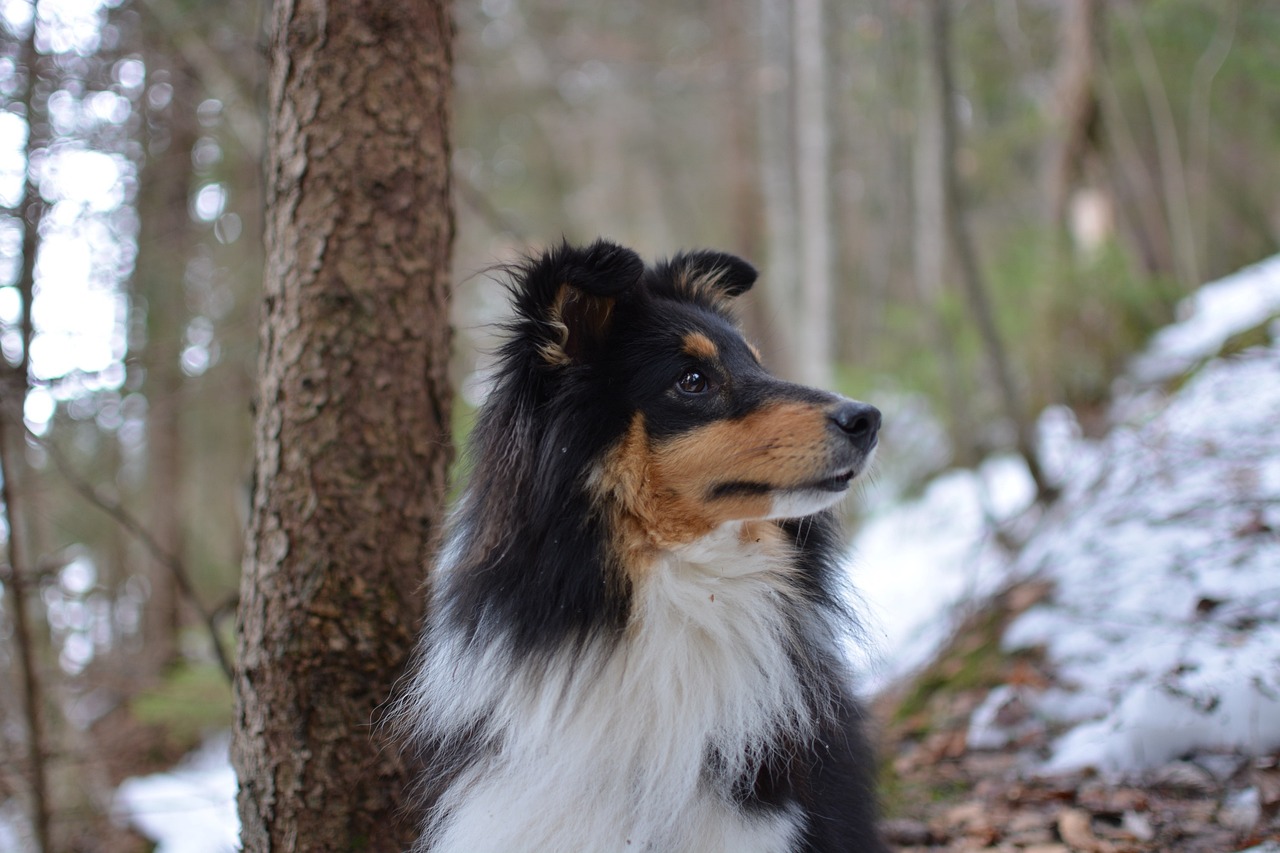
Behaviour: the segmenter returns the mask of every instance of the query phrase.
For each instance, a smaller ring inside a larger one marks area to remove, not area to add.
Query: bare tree
[[[829,386],[834,357],[833,332],[829,124],[826,111],[826,58],[821,0],[799,0],[795,3],[759,0],[760,62],[757,74],[758,102],[757,117],[761,200],[764,208],[766,268],[762,290],[771,317],[769,332],[779,373],[812,385]]]
[[[1062,17],[1062,39],[1057,82],[1053,106],[1053,120],[1056,132],[1051,136],[1053,149],[1048,162],[1048,189],[1049,219],[1056,236],[1060,238],[1067,233],[1071,194],[1080,181],[1087,177],[1090,157],[1097,154],[1100,138],[1101,109],[1096,87],[1101,3],[1097,0],[1071,0],[1059,6]]]
[[[950,7],[948,3],[922,0],[923,38],[922,49],[929,60],[923,69],[930,81],[926,84],[937,93],[932,105],[938,110],[936,129],[938,138],[932,154],[940,160],[935,173],[940,180],[937,190],[943,219],[943,228],[957,267],[957,274],[978,331],[1005,416],[1014,429],[1016,447],[1025,460],[1042,499],[1054,494],[1039,465],[1032,422],[1023,405],[1003,340],[996,323],[989,296],[966,220],[956,166],[957,134],[954,102],[955,94],[951,62]]]
[[[137,207],[141,226],[133,289],[146,304],[145,391],[147,398],[147,460],[150,501],[148,525],[161,550],[181,561],[185,540],[183,503],[184,435],[183,375],[180,364],[185,326],[190,319],[185,297],[184,272],[196,242],[192,219],[186,215],[191,187],[191,153],[198,136],[195,111],[201,93],[192,72],[182,61],[175,62],[161,49],[151,16],[145,16],[148,70],[152,87],[163,86],[170,96],[154,99],[147,116],[150,134]],[[157,672],[177,660],[180,619],[180,593],[168,565],[152,559],[148,573],[150,595],[145,614],[144,635],[148,660]]]
[[[1194,230],[1197,241],[1196,257],[1200,259],[1202,271],[1209,264],[1214,253],[1209,234],[1210,205],[1207,200],[1213,195],[1210,174],[1210,140],[1214,126],[1211,107],[1213,83],[1231,51],[1236,38],[1239,4],[1233,0],[1223,5],[1215,34],[1194,66],[1188,99],[1188,146],[1187,167],[1190,197],[1198,200],[1192,211]]]
[[[37,632],[32,623],[43,621],[33,618],[29,585],[34,579],[30,549],[24,537],[27,527],[22,499],[25,484],[22,479],[25,466],[22,460],[25,444],[22,426],[22,403],[28,390],[24,375],[5,365],[0,370],[0,466],[7,531],[7,571],[4,582],[13,620],[13,636],[21,685],[22,713],[27,737],[25,766],[30,800],[30,818],[37,848],[40,853],[51,851],[49,790],[45,765],[44,702],[35,644]]]
[[[917,114],[913,168],[913,260],[916,291],[929,313],[930,332],[942,354],[937,360],[943,399],[946,405],[953,456],[959,464],[972,463],[979,458],[972,421],[971,393],[957,353],[956,335],[943,307],[950,253],[946,216],[945,167],[949,155],[944,128],[947,107],[933,57],[929,51],[921,49],[917,53],[919,61],[917,80]]]
[[[765,273],[761,291],[772,318],[768,335],[774,347],[773,360],[780,374],[797,379],[800,369],[797,336],[798,313],[794,304],[794,295],[798,288],[796,239],[798,235],[793,143],[789,129],[793,126],[794,117],[791,112],[791,23],[790,4],[779,0],[760,0],[760,59],[757,73],[758,103],[757,118],[761,199],[763,204],[765,232]]]
[[[1116,4],[1133,52],[1133,58],[1141,81],[1155,139],[1156,156],[1173,250],[1172,256],[1178,276],[1184,288],[1193,288],[1201,282],[1191,198],[1189,194],[1186,168],[1182,155],[1177,126],[1159,66],[1136,8],[1130,0]]]
[[[800,379],[810,385],[829,387],[832,378],[833,347],[832,211],[830,195],[830,131],[827,113],[826,92],[827,69],[822,0],[797,0],[793,3],[795,48],[796,164],[800,244],[800,286],[797,294],[800,308],[796,340]]]
[[[256,426],[255,492],[242,586],[233,757],[241,782],[240,803],[244,850],[403,850],[417,830],[409,810],[410,771],[398,750],[377,742],[370,725],[410,655],[422,611],[418,589],[442,505],[449,450],[447,274],[454,229],[448,190],[452,23],[445,0],[327,4],[277,0],[270,25],[265,299]]]
[[[45,623],[40,610],[32,605],[30,585],[34,583],[33,563],[34,547],[29,536],[30,474],[25,455],[24,405],[30,388],[30,354],[34,333],[32,309],[36,261],[44,203],[29,166],[45,130],[46,105],[38,90],[40,57],[36,45],[36,22],[33,17],[30,30],[22,36],[17,63],[26,76],[21,105],[28,132],[25,148],[23,194],[15,213],[23,228],[18,286],[22,304],[19,325],[21,350],[16,364],[10,365],[0,356],[0,474],[7,527],[7,598],[12,609],[14,640],[21,686],[22,708],[27,737],[25,766],[30,798],[30,818],[37,849],[43,853],[52,850],[50,819],[50,795],[45,764],[46,740],[46,718],[36,642]]]

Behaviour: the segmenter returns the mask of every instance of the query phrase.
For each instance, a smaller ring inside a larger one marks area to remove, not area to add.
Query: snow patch
[[[1099,449],[1106,461],[1092,482],[1077,485],[1012,569],[1017,574],[1037,574],[1055,581],[1054,597],[1015,620],[1003,637],[1006,650],[1042,646],[1061,679],[1082,695],[1107,698],[1109,710],[1067,732],[1057,743],[1045,769],[1053,773],[1087,767],[1120,774],[1146,769],[1199,749],[1233,749],[1255,754],[1280,747],[1280,472],[1280,347],[1210,364],[1146,424],[1116,428]]]
[[[1185,373],[1199,363],[1217,355],[1230,337],[1264,323],[1280,314],[1280,254],[1199,288],[1178,306],[1180,321],[1161,330],[1130,366],[1131,378],[1142,384],[1152,385],[1167,381]]]
[[[993,536],[993,522],[1004,522],[1025,511],[1034,498],[1034,484],[1020,458],[1007,456],[990,459],[976,471],[952,471],[933,480],[920,498],[869,518],[853,544],[853,582],[861,596],[856,606],[864,615],[866,632],[878,646],[875,664],[859,675],[859,689],[872,694],[927,663],[949,637],[964,605],[994,593],[1006,579],[1009,556]],[[866,649],[855,649],[855,660],[866,656]]]
[[[237,781],[229,758],[230,734],[226,733],[210,740],[170,771],[126,780],[117,789],[115,811],[124,814],[131,825],[150,840],[157,842],[154,853],[222,853],[239,850],[239,821],[236,806]]]

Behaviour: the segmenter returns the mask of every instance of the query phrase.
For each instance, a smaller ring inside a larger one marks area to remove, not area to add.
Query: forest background
[[[1047,404],[1069,405],[1088,431],[1124,362],[1194,286],[1276,252],[1280,242],[1280,12],[1275,2],[990,0],[948,3],[949,28],[925,1],[678,3],[487,0],[456,5],[452,171],[457,221],[453,266],[455,437],[461,439],[482,396],[491,325],[503,315],[503,293],[485,271],[537,245],[608,235],[651,258],[702,245],[733,251],[757,263],[764,277],[745,309],[747,326],[780,372],[883,404],[891,420],[874,504],[914,493],[935,473],[1029,441],[1025,424]],[[111,789],[123,778],[169,764],[208,731],[231,724],[229,668],[251,484],[252,419],[263,267],[264,9],[257,2],[7,0],[0,7],[0,331],[6,521],[0,635],[0,804],[24,814],[39,787],[55,849],[130,849],[128,835],[110,820]]]

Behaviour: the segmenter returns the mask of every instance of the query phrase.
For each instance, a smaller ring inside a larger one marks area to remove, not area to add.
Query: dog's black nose
[[[868,404],[850,401],[842,404],[831,413],[831,419],[853,442],[860,450],[867,451],[875,444],[881,422],[881,412],[876,408]]]

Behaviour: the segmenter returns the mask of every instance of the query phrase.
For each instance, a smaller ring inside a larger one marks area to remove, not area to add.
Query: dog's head
[[[549,477],[548,466],[569,465],[591,501],[612,506],[615,518],[656,548],[691,542],[729,521],[804,517],[837,503],[867,466],[877,443],[880,415],[874,407],[823,391],[779,380],[764,369],[758,352],[743,337],[729,310],[732,300],[753,286],[757,271],[733,255],[707,251],[685,253],[649,268],[630,250],[602,241],[585,248],[557,247],[521,268],[513,287],[518,318],[504,352],[504,372],[494,406],[526,408],[526,417],[543,422],[533,465]]]

